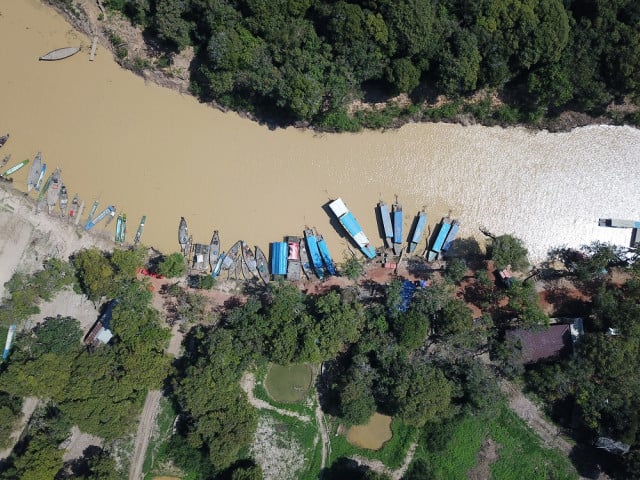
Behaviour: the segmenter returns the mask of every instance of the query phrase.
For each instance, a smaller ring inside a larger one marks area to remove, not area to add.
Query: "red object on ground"
[[[386,262],[388,263],[384,263],[383,267],[387,269],[394,269],[398,266],[397,265],[396,263]]]
[[[136,272],[141,274],[144,275],[159,279],[164,279],[164,276],[150,272],[148,270],[141,268],[137,268]]]

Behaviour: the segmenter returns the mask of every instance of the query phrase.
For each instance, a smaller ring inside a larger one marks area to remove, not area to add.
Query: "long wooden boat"
[[[0,137],[0,148],[7,142],[10,137],[10,133],[9,135],[8,133]]]
[[[320,279],[324,278],[324,268],[321,255],[317,243],[317,239],[314,230],[310,228],[304,229],[304,233],[307,244],[308,253],[311,259],[312,265],[317,277]]]
[[[210,244],[209,253],[209,264],[212,272],[212,274],[214,270],[219,258],[220,254],[220,245],[219,234],[218,230],[214,230]]]
[[[103,228],[107,228],[114,219],[116,216],[117,209],[114,205],[114,209],[111,211]]]
[[[138,245],[140,241],[141,235],[142,235],[146,220],[146,215],[143,215],[139,223],[134,239],[134,245]]]
[[[257,262],[252,250],[246,242],[242,242],[242,256],[243,274],[248,281],[258,275],[257,266]]]
[[[99,201],[96,199],[93,204],[91,208],[85,224],[85,227],[92,221],[99,204]]]
[[[300,239],[296,236],[289,236],[286,238],[287,246],[287,279],[294,281],[299,281],[302,276],[302,269],[300,257]]]
[[[330,275],[335,276],[336,272],[335,266],[327,246],[326,242],[323,237],[323,236],[318,234],[316,237],[317,239],[317,244],[323,261],[326,267],[327,271]]]
[[[431,247],[427,258],[429,262],[436,260],[438,256],[442,250],[442,247],[451,227],[451,220],[445,216],[442,220],[437,233]]]
[[[46,163],[43,163],[35,186],[35,190],[39,192],[42,186],[44,177],[47,169],[47,167]]]
[[[403,235],[403,213],[401,204],[398,203],[396,198],[396,202],[392,206],[393,228],[393,250],[395,255],[399,255],[402,253]]]
[[[231,278],[232,276],[237,279],[237,268],[239,261],[238,262],[241,249],[242,241],[236,241],[231,248],[227,253],[224,261],[222,265],[223,270],[227,271],[227,278]]]
[[[458,220],[454,220],[451,224],[451,228],[450,228],[446,238],[442,247],[442,251],[444,252],[448,251],[456,237],[460,227]]]
[[[313,274],[309,256],[304,239],[300,239],[299,246],[299,251],[301,267],[304,274],[309,280]]]
[[[127,217],[126,213],[123,213],[122,216],[123,220],[122,221],[122,229],[120,238],[120,242],[121,244],[125,243],[126,239],[127,223]]]
[[[69,210],[69,217],[71,218],[75,217],[78,212],[79,200],[78,194],[75,194],[70,205]]]
[[[12,174],[16,172],[22,168],[29,163],[29,159],[26,159],[21,162],[15,165],[4,172],[1,176],[3,177],[7,177]]]
[[[415,220],[412,237],[408,247],[408,252],[413,253],[421,239],[427,219],[427,214],[423,211],[419,212]]]
[[[84,227],[85,231],[88,231],[96,225],[108,215],[111,211],[115,211],[115,207],[112,205],[110,205],[101,212],[100,213],[100,214],[90,221]]]
[[[357,220],[347,207],[341,198],[339,198],[329,203],[328,205],[330,209],[352,239],[358,246],[363,254],[370,259],[374,259],[376,256],[376,251],[363,231]]]
[[[36,213],[37,213],[43,210],[47,202],[47,198],[45,196],[53,180],[53,172],[47,179],[44,185],[41,189],[37,197],[37,202]]]
[[[186,221],[184,217],[181,217],[178,230],[178,239],[182,250],[184,251],[185,248],[188,242],[188,230]]]
[[[41,172],[42,168],[42,157],[41,152],[37,152],[37,153],[31,166],[27,179],[27,192],[30,192],[32,188],[36,186],[40,177]]]
[[[66,186],[63,184],[60,191],[59,205],[62,217],[65,217],[67,212],[68,200],[68,194]]]
[[[117,218],[115,235],[114,240],[117,243],[121,242],[120,241],[123,224],[123,219],[122,214],[119,214]]]
[[[213,278],[217,278],[222,268],[222,265],[226,256],[224,252],[222,252],[219,256],[217,261],[213,269],[212,270],[212,276]]]
[[[3,167],[8,163],[11,158],[11,156],[13,155],[9,154],[5,156],[0,164],[0,167],[4,168]]]
[[[57,204],[59,200],[60,191],[62,183],[61,182],[61,172],[60,168],[56,168],[53,174],[52,178],[52,182],[49,187],[47,194],[47,202],[49,214],[52,214],[53,209]]]
[[[76,47],[66,47],[53,50],[44,55],[40,56],[39,59],[41,61],[50,61],[61,60],[69,57],[77,53],[81,50],[81,46]]]
[[[270,277],[267,258],[262,250],[259,246],[255,246],[255,251],[256,265],[258,274],[265,284],[269,283]]]
[[[385,238],[385,242],[387,247],[391,247],[393,243],[393,230],[389,208],[385,202],[381,200],[378,204],[378,209],[382,226],[383,233]]]

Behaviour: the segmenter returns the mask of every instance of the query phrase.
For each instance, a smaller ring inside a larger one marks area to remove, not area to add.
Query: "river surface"
[[[431,229],[447,213],[461,221],[461,237],[478,236],[481,226],[496,234],[512,233],[524,240],[534,261],[542,258],[550,247],[581,245],[596,240],[628,245],[631,231],[597,227],[598,217],[640,219],[640,130],[624,127],[593,126],[558,134],[513,128],[465,127],[447,124],[411,124],[394,131],[351,134],[316,134],[291,128],[272,130],[231,113],[222,113],[189,97],[151,84],[118,66],[106,50],[100,47],[95,62],[88,59],[90,40],[76,31],[51,9],[33,0],[3,0],[0,5],[0,132],[11,132],[11,139],[0,151],[0,157],[12,153],[12,164],[42,151],[50,172],[58,165],[71,196],[77,192],[88,206],[97,198],[103,207],[112,203],[129,217],[128,238],[132,238],[142,214],[148,215],[142,241],[166,252],[178,251],[177,228],[181,215],[186,218],[195,242],[208,243],[214,228],[220,231],[224,250],[239,238],[263,248],[287,235],[301,235],[305,225],[315,226],[324,236],[338,261],[348,242],[335,230],[322,206],[330,199],[342,196],[376,246],[381,245],[374,209],[379,198],[391,204],[396,194],[405,211],[405,233],[414,215],[425,205]],[[83,44],[81,53],[59,62],[38,62],[38,57],[56,48]],[[25,191],[28,167],[14,175],[14,184]]]

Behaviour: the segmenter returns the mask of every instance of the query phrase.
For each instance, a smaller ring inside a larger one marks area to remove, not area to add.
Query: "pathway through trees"
[[[162,394],[159,390],[154,390],[148,392],[143,409],[135,440],[134,454],[131,461],[129,476],[129,480],[135,480],[142,479],[142,470],[145,456],[151,434],[159,408],[160,399]]]

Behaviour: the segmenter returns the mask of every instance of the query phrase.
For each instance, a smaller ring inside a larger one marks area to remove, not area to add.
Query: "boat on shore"
[[[188,230],[186,221],[184,217],[181,217],[180,224],[179,222],[178,237],[179,243],[183,252],[186,255],[185,249],[189,239],[188,234]]]
[[[115,207],[112,205],[106,208],[97,216],[86,224],[84,228],[85,231],[88,231],[96,225],[107,216],[110,212],[115,211]]]
[[[256,245],[255,250],[256,265],[257,271],[259,276],[265,284],[268,284],[270,280],[270,276],[269,271],[268,264],[266,256],[260,247]]]
[[[78,194],[75,194],[70,205],[69,210],[69,217],[71,218],[75,217],[78,211],[79,201],[79,199]]]
[[[121,244],[125,243],[126,236],[127,222],[127,217],[126,213],[122,213],[122,229],[120,238],[120,242]]]
[[[413,233],[408,247],[408,252],[413,253],[421,239],[426,224],[427,218],[424,208],[416,217],[413,229]]]
[[[456,237],[460,227],[458,220],[452,220],[451,227],[446,237],[442,247],[442,252],[447,252],[451,246]]]
[[[40,191],[42,184],[47,168],[47,167],[46,163],[43,163],[39,174],[38,179],[34,188],[35,188],[36,191]]]
[[[227,277],[228,279],[232,277],[237,279],[237,270],[242,241],[236,241],[232,246],[227,253],[223,262],[222,267],[223,270],[227,271]]]
[[[376,253],[374,248],[367,237],[356,219],[346,206],[342,199],[339,198],[331,202],[330,202],[328,206],[354,242],[357,244],[361,251],[367,258],[372,259],[376,257]]]
[[[286,236],[287,250],[287,279],[294,281],[300,281],[302,274],[302,270],[300,256],[300,239],[296,236]]]
[[[9,154],[5,156],[0,164],[0,167],[5,168],[3,167],[7,165],[6,164],[10,161],[12,155],[10,154]]]
[[[52,176],[52,181],[48,189],[47,194],[47,199],[48,211],[51,215],[54,207],[58,204],[60,194],[61,186],[61,169],[57,167]]]
[[[300,239],[299,244],[299,251],[301,267],[303,272],[307,279],[311,279],[313,272],[311,265],[309,256],[304,239]]]
[[[327,271],[330,275],[334,276],[336,275],[336,271],[334,263],[329,251],[325,240],[321,234],[316,235],[318,248]]]
[[[10,133],[9,135],[8,133],[0,137],[0,148],[7,142],[10,137]]]
[[[386,246],[390,248],[393,243],[393,229],[390,212],[388,206],[385,202],[381,200],[378,204],[378,209],[382,226],[382,230],[385,238],[385,242]]]
[[[54,173],[50,174],[41,190],[40,191],[37,197],[37,202],[36,213],[40,212],[44,207],[47,201],[45,196],[52,182],[53,178],[53,174]]]
[[[393,228],[393,248],[394,254],[398,256],[402,253],[403,235],[403,212],[401,204],[399,204],[396,197],[396,200],[392,206]]]
[[[209,263],[212,273],[213,273],[215,267],[218,261],[220,254],[220,245],[219,234],[218,230],[214,230],[210,244],[209,253]]]
[[[450,230],[451,226],[451,221],[448,217],[444,217],[441,222],[436,236],[428,253],[427,258],[429,262],[435,261],[438,257],[442,250],[443,245]]]
[[[36,155],[30,169],[27,179],[27,192],[29,192],[37,185],[40,178],[41,178],[42,166],[42,156],[40,150]]]
[[[111,211],[103,228],[107,228],[114,219],[116,215],[117,209],[114,207],[113,211]]]
[[[89,214],[85,223],[85,227],[92,221],[99,204],[99,200],[95,200],[90,210]],[[115,208],[113,211],[115,212]]]
[[[61,60],[69,57],[76,54],[81,50],[81,46],[76,47],[67,47],[59,48],[49,52],[46,54],[39,57],[39,61],[52,61]]]
[[[12,174],[16,172],[22,168],[29,163],[29,159],[26,159],[21,162],[15,165],[7,170],[1,175],[0,176],[5,177],[7,177]]]
[[[249,273],[249,276],[243,271],[245,274],[245,278],[249,279],[257,275],[258,275],[257,266],[257,261],[250,247],[244,241],[242,244],[242,249],[243,261],[245,266]]]
[[[60,192],[59,205],[62,217],[65,217],[66,215],[68,203],[68,194],[66,186],[63,183]]]
[[[314,230],[310,228],[306,228],[304,231],[305,238],[307,245],[307,252],[310,257],[313,268],[316,275],[319,279],[323,279],[325,275],[324,272],[324,268],[321,255],[317,243],[317,238]]]
[[[139,223],[134,239],[134,245],[138,245],[140,241],[141,235],[142,235],[146,220],[146,215],[143,215]]]
[[[114,240],[117,243],[119,243],[122,230],[122,226],[123,222],[122,214],[119,214],[117,218],[116,225],[115,235]]]
[[[222,268],[222,265],[226,256],[224,252],[222,252],[218,258],[217,262],[212,270],[212,276],[213,278],[217,278]]]

